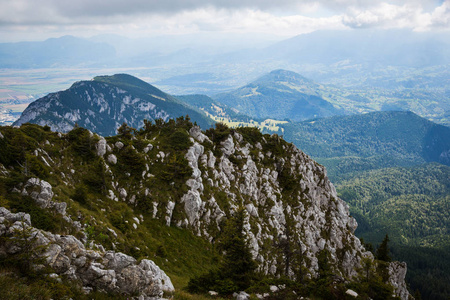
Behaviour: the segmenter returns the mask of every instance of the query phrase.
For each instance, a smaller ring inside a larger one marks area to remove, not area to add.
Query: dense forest
[[[390,168],[368,171],[348,180],[343,181],[336,186],[340,197],[349,203],[352,214],[357,220],[359,225],[356,234],[363,239],[376,245],[380,243],[386,233],[390,235],[393,254],[396,259],[407,261],[408,265],[407,279],[413,290],[419,289],[424,299],[446,299],[450,293],[448,270],[450,266],[450,254],[448,250],[450,246],[450,167],[434,163],[408,168]]]

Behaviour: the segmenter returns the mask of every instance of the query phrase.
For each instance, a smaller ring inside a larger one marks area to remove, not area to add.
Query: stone
[[[147,153],[153,149],[153,146],[150,142],[143,150],[144,153]]]
[[[218,296],[218,292],[213,291],[209,291],[208,293],[209,295],[214,297]]]
[[[348,296],[349,295],[356,298],[357,296],[358,298],[358,293],[357,293],[354,291],[350,289],[349,289],[345,292]]]
[[[399,262],[395,261],[390,263],[388,268],[389,278],[389,283],[394,287],[394,291],[396,295],[400,297],[403,300],[408,300],[409,298],[409,294],[405,280],[405,278],[407,270],[407,264],[404,262]]]
[[[229,156],[235,152],[235,147],[233,139],[231,135],[227,138],[227,139],[221,142],[222,149],[221,147],[221,149],[225,156]]]
[[[109,154],[107,158],[108,163],[115,165],[117,162],[117,157],[113,154]]]
[[[122,200],[125,200],[127,196],[127,191],[123,188],[119,188],[119,195],[121,199],[122,197]]]
[[[106,145],[107,147],[107,143],[104,137],[100,137],[100,139],[97,143],[96,146],[97,156],[103,157],[107,150]]]
[[[189,130],[189,134],[196,140],[201,143],[202,143],[206,140],[210,142],[211,142],[208,137],[204,134],[202,132],[199,126],[194,126]]]
[[[65,215],[66,213],[67,204],[64,202],[56,202],[52,201],[54,194],[52,190],[52,186],[47,182],[38,178],[30,178],[25,185],[21,194],[28,195],[42,208],[53,210],[60,214]]]
[[[238,293],[234,293],[233,296],[234,298],[235,296],[236,300],[246,300],[250,299],[250,295],[243,291],[242,291]]]
[[[125,145],[121,142],[119,141],[115,143],[115,147],[119,149],[120,151],[124,146]]]
[[[87,250],[79,240],[72,235],[61,236],[31,227],[31,223],[29,215],[22,213],[12,213],[4,207],[0,207],[0,238],[7,234],[14,236],[16,228],[30,230],[34,238],[33,250],[35,254],[44,259],[45,263],[55,271],[51,278],[58,278],[64,276],[71,280],[79,280],[88,291],[94,288],[111,293],[141,297],[145,299],[160,299],[164,292],[174,292],[174,287],[169,277],[152,261],[144,259],[138,264],[135,258],[122,253],[111,251],[104,251],[103,247],[99,247],[99,251]],[[0,256],[6,255],[17,252],[17,246],[14,242],[0,243]],[[36,251],[38,246],[46,249],[42,252]]]

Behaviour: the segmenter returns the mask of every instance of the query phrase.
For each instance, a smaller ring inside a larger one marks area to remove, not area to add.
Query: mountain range
[[[58,38],[52,38],[42,42],[29,42],[7,43],[0,43],[0,65],[4,68],[38,68],[78,66],[101,66],[102,62],[115,57],[116,51],[114,47],[106,43],[92,41],[71,36],[66,36]]]
[[[396,228],[392,220],[406,218],[402,211],[394,208],[398,205],[413,208],[413,217],[423,213],[439,216],[439,220],[446,217],[441,214],[446,204],[445,191],[439,195],[431,194],[409,193],[403,189],[398,189],[396,178],[404,178],[395,174],[409,174],[405,180],[417,182],[410,186],[417,186],[422,181],[445,182],[445,168],[429,166],[422,172],[420,167],[404,168],[430,162],[436,162],[449,165],[450,130],[447,126],[438,125],[410,112],[398,111],[384,111],[355,115],[341,115],[298,122],[279,123],[277,129],[270,130],[283,136],[327,167],[327,174],[335,183],[340,196],[351,204],[350,210],[362,225],[358,235],[363,233],[368,242],[378,243],[388,228]],[[243,115],[236,105],[227,105],[219,101],[220,97],[214,99],[204,95],[171,96],[148,84],[129,75],[120,75],[95,77],[92,81],[77,82],[68,90],[44,97],[26,110],[17,124],[23,124],[27,119],[42,125],[71,130],[76,123],[98,133],[113,136],[120,123],[113,118],[119,115],[121,121],[141,130],[145,130],[144,118],[155,119],[162,114],[166,120],[177,118],[176,124],[183,121],[178,118],[187,112],[191,120],[208,129],[213,121],[207,117],[226,122],[234,121],[240,126],[250,125],[253,117]],[[272,95],[287,93],[298,95],[301,100],[319,90],[324,91],[321,86],[292,72],[277,70],[255,82],[268,87],[261,90],[266,100]],[[448,226],[444,224],[441,230],[433,237],[404,235],[409,242],[393,233],[392,238],[394,244],[411,246],[407,252],[397,251],[398,258],[405,257],[425,244],[439,252]],[[403,230],[409,234],[417,229],[413,219],[403,224]],[[89,114],[69,123],[66,119],[78,111]],[[135,113],[146,103],[152,107],[144,114]],[[252,140],[256,132],[243,130],[241,134]],[[354,199],[367,198],[364,203],[368,210],[358,210],[361,203]],[[422,272],[436,273],[439,267],[430,262],[431,268]],[[414,286],[431,295],[430,290],[416,282]],[[358,189],[364,179],[368,186],[363,190]],[[374,217],[373,212],[383,209],[383,214]],[[434,279],[444,290],[446,286],[438,279]],[[390,180],[380,174],[394,174]],[[261,107],[267,105],[271,101],[261,101]],[[249,85],[233,93],[248,90]],[[385,187],[385,191],[378,191],[380,184]],[[245,96],[237,99],[244,103]],[[236,162],[234,156],[230,156],[231,161]],[[431,222],[428,228],[437,225]],[[281,149],[273,148],[270,153]],[[277,103],[283,103],[283,99],[279,99]],[[393,195],[387,191],[396,191]],[[167,143],[173,138],[168,137]],[[446,296],[439,295],[436,299]]]

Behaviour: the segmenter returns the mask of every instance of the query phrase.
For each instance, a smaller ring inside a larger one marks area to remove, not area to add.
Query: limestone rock
[[[211,142],[208,137],[204,134],[202,132],[199,126],[194,126],[189,130],[189,134],[196,140],[201,143],[202,143],[206,140],[210,142]]]
[[[115,165],[117,162],[117,157],[113,154],[109,154],[107,158],[108,163]]]
[[[143,149],[144,153],[147,153],[153,149],[153,145],[150,143]]]
[[[400,297],[403,300],[408,300],[409,298],[409,293],[406,285],[405,278],[407,270],[407,266],[405,262],[399,262],[395,261],[390,263],[388,268],[389,276],[389,283],[394,287],[394,291],[396,295]]]
[[[80,241],[71,235],[65,236],[55,234],[32,228],[29,214],[19,213],[12,213],[4,207],[0,207],[0,237],[11,237],[4,243],[0,244],[0,256],[16,253],[21,250],[17,245],[17,230],[29,230],[30,236],[34,236],[33,247],[42,246],[46,249],[42,253],[34,250],[35,254],[45,259],[47,265],[55,270],[56,275],[66,275],[69,279],[81,281],[86,288],[94,288],[111,293],[122,294],[133,296],[138,295],[140,299],[159,299],[163,296],[163,292],[173,292],[174,288],[169,277],[152,261],[144,259],[138,264],[134,258],[125,254],[112,251],[96,251],[86,249]]]
[[[238,293],[233,293],[233,297],[237,298],[235,299],[238,300],[246,300],[250,299],[250,295],[247,293],[243,291],[242,291]]]
[[[358,298],[358,293],[357,293],[354,291],[350,289],[349,288],[346,292],[346,294],[356,298],[357,296]]]
[[[96,147],[97,155],[103,157],[104,154],[106,154],[107,148],[107,143],[104,137],[100,137],[100,140],[97,142]]]
[[[21,194],[28,195],[42,208],[50,209],[55,211],[65,216],[66,212],[67,204],[64,202],[56,202],[52,201],[53,196],[54,194],[52,190],[52,186],[47,182],[43,180],[36,178],[30,178],[26,183]]]
[[[223,151],[224,155],[228,156],[234,153],[235,151],[234,142],[232,136],[230,135],[225,141],[221,142],[222,147],[221,150]]]
[[[115,147],[119,149],[120,151],[124,146],[125,145],[121,142],[119,141],[115,143]]]

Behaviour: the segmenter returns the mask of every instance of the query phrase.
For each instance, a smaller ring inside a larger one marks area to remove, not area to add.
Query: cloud
[[[56,0],[0,0],[0,40],[4,40],[7,35],[11,39],[16,39],[27,34],[32,37],[70,34],[84,36],[106,33],[116,33],[131,36],[163,34],[173,34],[192,33],[201,31],[234,32],[257,32],[280,35],[290,36],[322,29],[363,28],[371,27],[382,28],[410,28],[420,31],[439,29],[450,29],[450,0],[386,0],[382,2],[375,0],[204,0],[108,0],[78,0],[74,1]]]
[[[448,29],[450,28],[450,0],[446,0],[441,6],[437,7],[431,15],[430,18],[429,27],[445,28]]]
[[[390,28],[397,28],[414,27],[419,19],[422,12],[422,7],[418,5],[405,4],[401,6],[385,3],[381,3],[376,6],[365,10],[360,10],[356,8],[350,8],[347,13],[343,17],[343,24],[352,28],[365,28],[369,27]]]
[[[290,0],[215,0],[213,1],[207,0],[110,0],[106,1],[102,0],[80,0],[72,1],[50,0],[41,0],[37,1],[33,0],[0,0],[0,7],[2,7],[0,14],[0,23],[5,24],[69,24],[92,23],[93,19],[109,22],[121,22],[123,17],[129,17],[147,15],[174,15],[182,12],[208,8],[238,10],[241,9],[264,10],[276,10],[290,8],[299,6],[298,1]],[[311,1],[307,0],[304,3],[311,3]]]
[[[447,0],[436,7],[432,7],[427,3],[421,3],[421,1],[412,1],[402,5],[390,4],[385,2],[363,9],[352,7],[348,8],[342,19],[343,24],[352,28],[366,28],[370,27],[379,28],[409,28],[418,31],[425,31],[432,30],[437,28],[442,29],[450,29],[450,0]],[[431,12],[426,11],[431,10]]]

